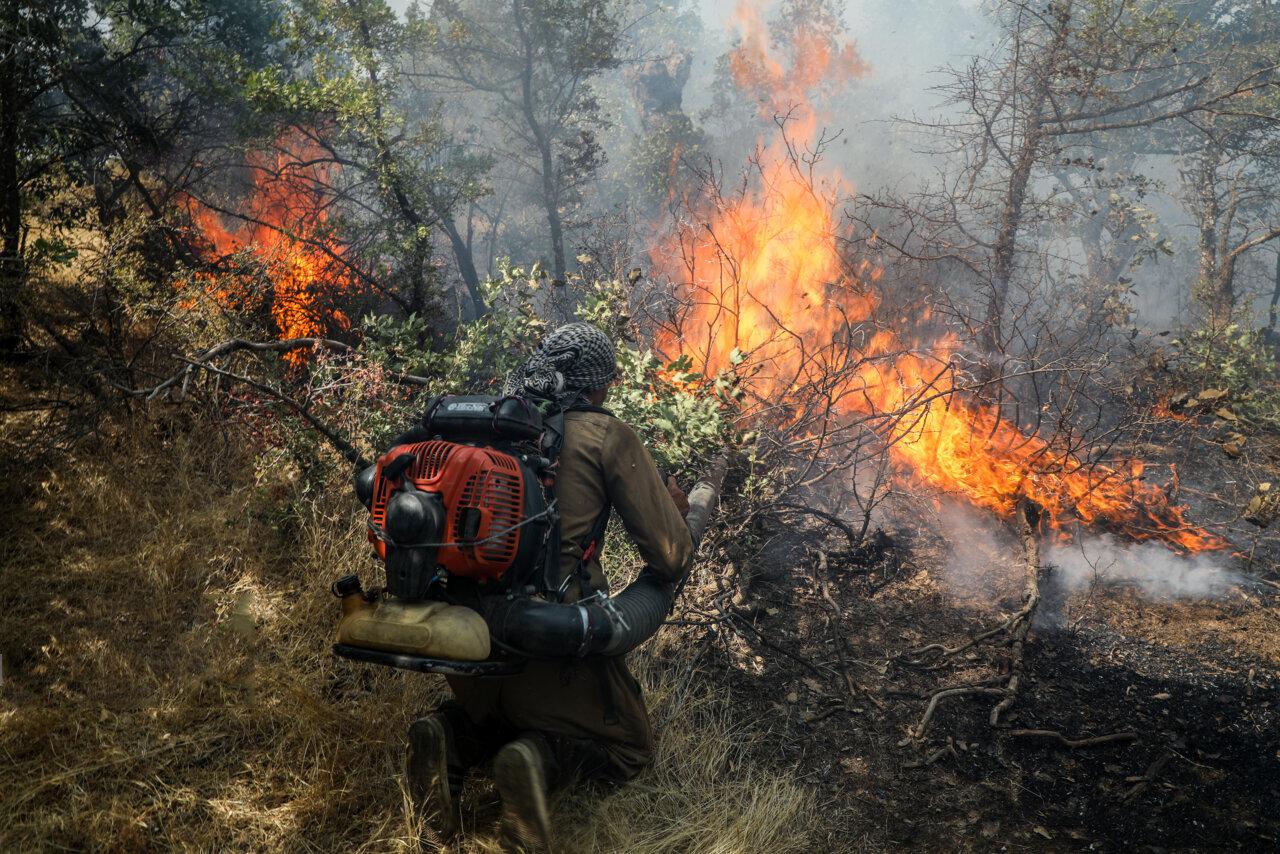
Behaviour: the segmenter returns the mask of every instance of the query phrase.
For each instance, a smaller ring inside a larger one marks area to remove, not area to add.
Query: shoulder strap
[[[612,508],[607,502],[594,522],[591,529],[579,544],[580,548],[580,556],[571,577],[576,577],[579,585],[580,599],[586,599],[595,592],[588,567],[591,560],[600,553]]]
[[[561,546],[561,519],[557,504],[557,510],[548,529],[543,552],[542,586],[544,594],[558,600],[563,598],[563,589],[552,588],[552,580],[558,576]],[[557,466],[564,439],[564,411],[557,409],[543,415],[544,434],[541,447],[541,451],[552,467]],[[549,482],[544,481],[544,493],[549,506],[557,497],[554,475]]]

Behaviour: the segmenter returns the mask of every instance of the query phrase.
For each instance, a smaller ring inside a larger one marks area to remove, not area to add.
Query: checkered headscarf
[[[577,322],[561,326],[546,335],[535,352],[508,376],[505,392],[510,395],[526,389],[545,398],[558,398],[606,387],[616,376],[618,371],[614,344],[604,332],[587,323]]]

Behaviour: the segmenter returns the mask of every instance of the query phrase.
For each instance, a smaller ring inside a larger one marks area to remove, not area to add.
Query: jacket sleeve
[[[674,581],[681,579],[688,571],[692,561],[693,547],[688,527],[678,511],[652,459],[640,438],[629,425],[612,418],[602,446],[601,464],[608,496],[642,557],[651,569],[664,579]]]

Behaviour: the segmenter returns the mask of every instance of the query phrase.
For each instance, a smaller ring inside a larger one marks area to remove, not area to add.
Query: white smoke
[[[1132,543],[1110,535],[1076,532],[1072,540],[1050,542],[1054,535],[1048,532],[1042,545],[1041,563],[1048,570],[1040,581],[1046,601],[1042,611],[1053,612],[1062,607],[1065,595],[1097,589],[1129,589],[1151,601],[1163,602],[1221,598],[1240,588],[1252,589],[1256,582],[1228,565],[1230,559],[1222,553],[1178,554],[1156,542]],[[950,549],[937,577],[954,597],[993,601],[1010,597],[1021,599],[1024,581],[1021,541],[987,513],[957,502],[944,501],[937,511],[936,522]],[[1041,614],[1051,623],[1057,622],[1052,614]]]
[[[938,507],[936,520],[949,548],[939,579],[953,596],[992,602],[1007,596],[1019,597],[1023,588],[1021,546],[988,512],[945,498]]]
[[[1226,566],[1224,556],[1216,554],[1179,555],[1156,543],[1119,543],[1112,535],[1077,536],[1074,541],[1049,545],[1043,556],[1044,563],[1053,565],[1052,582],[1062,592],[1071,592],[1095,586],[1131,586],[1148,598],[1159,601],[1218,598],[1247,583],[1244,575]]]

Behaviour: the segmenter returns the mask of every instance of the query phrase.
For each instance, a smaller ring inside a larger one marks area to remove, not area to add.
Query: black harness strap
[[[543,551],[542,589],[544,595],[556,601],[562,600],[562,591],[553,585],[553,579],[558,578],[560,561],[561,543],[561,519],[557,505],[557,511],[553,522],[548,528]],[[556,411],[544,416],[544,436],[542,451],[550,463],[549,470],[554,472],[559,464],[559,456],[563,445],[565,428],[563,411]],[[550,482],[544,482],[544,494],[549,507],[557,498],[557,493],[553,474]]]
[[[610,504],[606,503],[603,509],[594,522],[590,531],[580,542],[580,556],[575,568],[574,573],[578,580],[580,591],[580,598],[585,599],[595,593],[589,570],[589,562],[600,553],[612,509]]]

